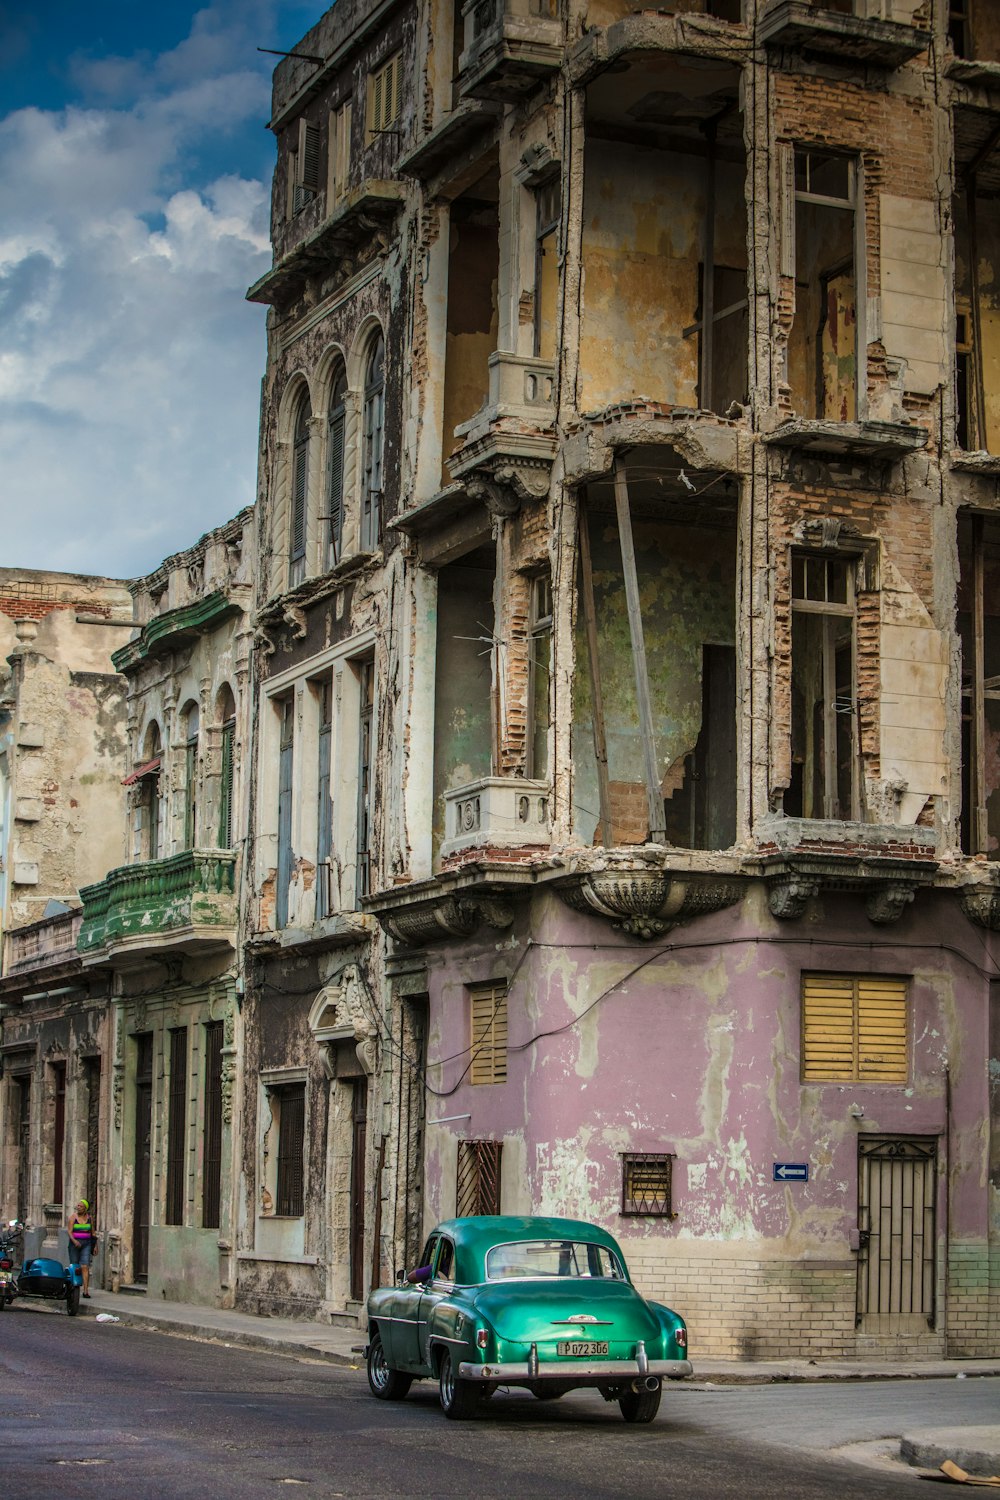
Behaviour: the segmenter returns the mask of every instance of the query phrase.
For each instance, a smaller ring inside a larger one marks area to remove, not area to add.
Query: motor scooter
[[[63,1265],[60,1261],[48,1258],[34,1258],[23,1263],[15,1278],[13,1270],[14,1243],[24,1226],[19,1220],[8,1221],[0,1235],[0,1276],[3,1294],[0,1298],[0,1311],[17,1296],[65,1301],[68,1316],[75,1316],[79,1311],[83,1278],[80,1264]]]

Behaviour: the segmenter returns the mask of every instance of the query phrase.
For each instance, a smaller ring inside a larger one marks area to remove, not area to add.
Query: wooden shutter
[[[222,725],[222,735],[220,765],[219,840],[219,848],[228,849],[232,847],[232,819],[235,719],[229,719]]]
[[[292,515],[291,540],[291,556],[293,560],[304,556],[305,547],[306,494],[307,486],[308,456],[308,439],[296,441],[293,464]]]
[[[170,1067],[168,1109],[168,1142],[166,1223],[180,1226],[184,1221],[186,1162],[187,1031],[185,1027],[170,1030]]]
[[[802,983],[802,1081],[906,1082],[908,1075],[907,1018],[907,987],[904,978],[831,974],[805,974]]]
[[[908,1077],[906,984],[903,979],[866,976],[857,979],[858,1080],[873,1082],[906,1082]]]
[[[299,183],[313,195],[318,191],[319,180],[320,132],[318,126],[300,119],[299,164]]]
[[[208,1022],[204,1027],[204,1062],[205,1084],[203,1154],[202,1228],[218,1228],[220,1224],[223,1106],[222,1089],[222,1055],[224,1022]]]
[[[304,1211],[304,1162],[305,1084],[287,1085],[279,1091],[279,1132],[276,1192],[276,1213],[280,1216],[301,1216]]]
[[[505,985],[495,985],[474,990],[470,992],[472,1035],[471,1082],[475,1084],[492,1084],[505,1082],[507,1075],[507,994]]]

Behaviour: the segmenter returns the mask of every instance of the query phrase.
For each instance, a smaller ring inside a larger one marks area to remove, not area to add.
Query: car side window
[[[454,1280],[454,1272],[455,1252],[453,1243],[447,1238],[441,1237],[440,1246],[435,1274],[435,1279],[450,1282]]]
[[[432,1268],[439,1241],[439,1236],[435,1234],[429,1237],[419,1259],[410,1274],[419,1269]]]

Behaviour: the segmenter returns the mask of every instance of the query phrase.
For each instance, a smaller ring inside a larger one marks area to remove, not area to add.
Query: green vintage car
[[[659,1410],[662,1378],[679,1379],[690,1375],[685,1321],[667,1307],[644,1300],[632,1285],[621,1249],[609,1233],[585,1222],[561,1218],[487,1216],[446,1220],[430,1235],[417,1268],[400,1274],[397,1286],[373,1291],[368,1300],[367,1372],[371,1392],[381,1400],[402,1400],[414,1379],[437,1378],[442,1409],[449,1418],[468,1419],[499,1386],[523,1386],[541,1400],[554,1399],[575,1388],[595,1387],[607,1401],[617,1401],[626,1422],[651,1422]]]

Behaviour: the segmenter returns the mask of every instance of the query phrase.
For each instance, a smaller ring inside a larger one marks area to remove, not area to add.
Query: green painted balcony
[[[82,889],[83,915],[77,947],[85,963],[124,966],[144,963],[161,954],[168,956],[199,955],[236,946],[235,852],[230,850],[187,850],[169,857],[114,869],[100,882]]]

